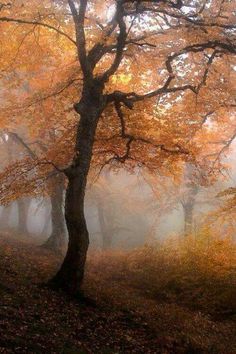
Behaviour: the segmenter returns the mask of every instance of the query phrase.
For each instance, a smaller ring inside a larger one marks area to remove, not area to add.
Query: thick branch
[[[206,22],[200,19],[194,19],[192,15],[191,17],[183,14],[184,13],[179,13],[158,8],[151,8],[145,7],[143,6],[139,11],[139,13],[151,12],[154,13],[160,13],[167,16],[178,20],[182,20],[194,26],[205,27],[217,27],[227,29],[235,29],[236,27],[235,23],[229,24],[227,24],[215,22]],[[127,15],[129,14],[128,12]]]
[[[117,5],[116,16],[116,20],[118,24],[119,28],[119,34],[117,40],[116,51],[115,58],[112,64],[108,70],[102,75],[101,80],[105,82],[108,81],[109,77],[115,73],[119,66],[123,57],[123,51],[125,47],[127,35],[126,30],[126,25],[124,21],[124,12],[122,2],[121,0],[118,0]]]
[[[84,24],[87,5],[87,0],[81,0],[80,3],[79,11],[78,13],[73,0],[68,0],[68,2],[73,18],[75,26],[76,36],[76,40],[78,55],[81,67],[82,70],[85,77],[91,77],[92,73],[89,64],[86,53],[86,42],[84,28]]]
[[[133,142],[139,142],[147,144],[160,150],[167,153],[174,154],[188,154],[188,151],[182,148],[178,145],[176,143],[176,148],[174,149],[167,148],[164,144],[156,144],[149,140],[141,137],[137,137],[133,135],[126,132],[126,126],[124,116],[121,108],[121,104],[118,100],[115,103],[115,108],[120,121],[121,128],[120,137],[126,139],[127,139],[126,145],[126,149],[125,153],[121,156],[117,155],[119,154],[114,153],[114,158],[113,156],[112,160],[116,160],[123,163],[128,159],[132,159],[131,155],[130,154],[131,150],[131,146]]]
[[[134,92],[127,93],[123,93],[119,91],[116,91],[109,95],[108,96],[108,101],[113,102],[118,100],[124,103],[127,107],[131,108],[134,102],[141,101],[145,99],[154,97],[163,94],[172,93],[181,91],[190,90],[197,95],[204,84],[205,86],[210,66],[218,53],[228,52],[236,55],[236,48],[231,44],[221,42],[217,41],[209,41],[209,42],[191,45],[184,48],[178,52],[171,55],[167,58],[166,63],[166,68],[169,74],[163,86],[162,87],[148,93],[141,95]],[[170,87],[170,83],[172,82],[175,77],[172,66],[172,62],[178,57],[184,54],[191,52],[204,52],[205,49],[214,49],[214,51],[210,57],[209,56],[208,62],[201,81],[198,85],[192,86],[194,85],[187,84],[182,86],[178,86]]]
[[[25,149],[30,157],[34,160],[36,161],[37,159],[37,165],[40,164],[44,165],[47,164],[52,165],[56,171],[64,173],[64,170],[57,167],[52,161],[48,161],[47,159],[42,160],[41,161],[37,155],[29,146],[17,133],[11,132],[7,132],[8,135],[15,141]]]

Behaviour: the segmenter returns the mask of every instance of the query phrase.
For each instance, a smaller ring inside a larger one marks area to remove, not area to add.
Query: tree
[[[1,229],[7,230],[9,227],[10,217],[12,208],[12,204],[3,207],[0,218],[0,223]],[[5,164],[6,163],[10,163],[12,159],[11,148],[10,150],[9,144],[7,140],[7,138],[5,134],[1,134],[1,141],[5,151],[4,151],[5,153],[3,157],[3,161],[6,160]]]
[[[29,209],[30,207],[30,202],[31,202],[29,198],[21,198],[17,200],[18,214],[18,231],[21,233],[19,234],[26,235],[27,237],[28,233],[27,222]]]
[[[54,251],[61,251],[65,249],[66,243],[66,232],[64,218],[63,210],[64,198],[64,189],[65,185],[64,176],[61,174],[57,174],[50,183],[54,183],[54,186],[50,193],[51,209],[51,219],[52,231],[49,237],[43,245],[44,248],[48,248]]]
[[[74,0],[60,1],[55,5],[49,0],[47,9],[53,12],[53,17],[34,2],[37,14],[36,19],[30,16],[30,9],[26,2],[14,11],[14,6],[1,10],[7,15],[0,17],[1,22],[41,27],[49,33],[55,31],[75,45],[83,79],[79,100],[74,107],[79,116],[76,132],[73,161],[63,170],[68,180],[65,205],[65,215],[69,237],[68,250],[62,266],[52,281],[54,285],[72,294],[80,291],[83,278],[89,239],[84,213],[84,196],[98,124],[106,109],[113,106],[120,122],[120,136],[125,142],[125,150],[123,154],[108,150],[109,158],[106,163],[118,162],[123,163],[127,160],[137,159],[132,157],[132,147],[136,145],[151,146],[149,156],[154,158],[156,151],[162,152],[167,156],[172,155],[187,154],[186,149],[173,142],[159,143],[158,133],[153,140],[128,132],[126,119],[127,111],[131,110],[130,119],[138,102],[159,98],[159,106],[174,105],[184,96],[198,96],[200,100],[202,91],[213,102],[220,97],[223,99],[220,90],[211,94],[212,86],[220,83],[220,75],[210,68],[215,64],[222,66],[226,65],[223,57],[227,56],[229,65],[232,71],[230,55],[235,54],[236,50],[233,43],[234,25],[234,16],[231,12],[232,3],[220,3],[216,1],[198,1],[190,4],[183,1],[137,1],[119,0],[112,2],[97,2],[81,0],[78,6]],[[123,67],[129,68],[134,63],[133,58],[138,60],[136,76],[130,84],[132,91],[124,92],[110,83],[113,77],[122,74]],[[106,19],[103,10],[105,5],[114,6],[114,12],[111,19]],[[63,29],[70,28],[72,16],[75,32],[75,40]],[[67,3],[71,12],[66,18],[58,17],[67,12]],[[57,25],[57,20],[62,25],[63,31]],[[145,120],[143,120],[143,129],[145,129]],[[141,70],[137,69],[141,64]]]
[[[117,231],[118,226],[116,224],[116,217],[114,207],[112,203],[112,193],[114,193],[110,188],[108,175],[106,174],[102,179],[100,176],[100,181],[97,181],[92,187],[90,192],[91,196],[91,201],[96,204],[98,221],[100,230],[99,234],[102,240],[102,248],[105,250],[111,248],[114,235]]]
[[[193,212],[195,203],[195,199],[200,187],[200,183],[198,183],[198,179],[196,175],[197,174],[198,176],[198,172],[195,167],[189,164],[186,164],[185,167],[184,181],[185,185],[185,189],[181,199],[181,203],[183,207],[184,215],[184,235],[187,236],[191,234],[192,233],[193,223]]]
[[[4,207],[1,213],[0,220],[0,225],[1,229],[5,230],[9,229],[9,224],[11,211],[12,205],[9,205]]]
[[[29,206],[31,201],[25,198],[21,198],[16,201],[16,202],[18,214],[18,229],[17,231],[21,233],[26,235],[28,234],[27,223],[27,219]],[[3,158],[2,164],[10,164],[14,163],[14,152],[16,152],[16,150],[19,154],[20,152],[16,143],[15,145],[16,142],[11,140],[11,136],[5,132],[4,131],[1,135],[3,146],[4,144],[6,162]],[[9,226],[9,222],[11,211],[12,204],[8,206],[5,206],[2,212],[1,217],[1,223],[2,227],[8,229],[10,225]]]
[[[144,242],[147,225],[147,219],[139,214],[147,212],[147,207],[145,204],[145,194],[142,199],[140,195],[141,188],[137,181],[137,176],[128,174],[127,172],[122,169],[119,173],[113,172],[111,168],[106,168],[95,182],[91,178],[91,174],[89,180],[89,186],[87,189],[87,205],[91,207],[92,206],[96,208],[96,215],[97,227],[92,234],[95,235],[99,235],[101,246],[104,250],[119,246],[129,247],[131,244],[136,245]]]
[[[44,185],[46,185],[46,189],[50,199],[51,205],[51,218],[52,230],[51,234],[46,242],[42,246],[50,249],[57,252],[61,252],[65,248],[66,244],[66,233],[64,219],[64,215],[62,209],[63,207],[64,197],[65,179],[63,174],[57,171],[55,167],[53,173],[49,173],[48,171],[45,171],[44,176],[47,181]],[[37,154],[30,146],[25,140],[16,133],[7,131],[8,137],[20,146],[23,150],[24,154],[30,158],[30,164],[35,163],[37,167],[37,165],[39,158]],[[19,223],[19,231],[23,234],[27,233],[27,218],[29,205],[29,201],[26,197],[21,197],[17,199]],[[44,142],[43,144],[41,141],[39,150],[44,153],[46,153],[48,149]],[[33,184],[31,193],[33,191],[38,187]],[[51,133],[50,137],[53,142],[54,134]],[[23,188],[22,193],[24,196],[25,188]]]
[[[235,138],[235,124],[232,116],[234,105],[228,105],[225,101],[223,107],[220,105],[207,113],[203,114],[201,106],[192,113],[191,108],[187,111],[191,116],[188,121],[195,127],[186,131],[186,143],[190,141],[194,146],[196,150],[191,160],[181,161],[177,161],[177,164],[172,164],[172,169],[169,171],[163,170],[160,174],[160,169],[158,172],[149,168],[148,172],[145,176],[145,179],[151,187],[153,193],[156,198],[151,203],[152,209],[157,211],[157,217],[162,214],[172,210],[180,203],[183,209],[184,221],[184,235],[187,236],[191,234],[193,230],[194,208],[196,204],[215,204],[212,195],[217,192],[210,190],[211,186],[215,186],[216,182],[225,178],[224,173],[228,168],[228,164],[224,160],[224,153],[228,153],[228,148]],[[206,194],[207,189],[210,193],[210,198],[205,195],[203,200],[198,198],[198,194]],[[188,107],[188,102],[184,102],[185,106]],[[170,115],[176,114],[176,109]]]

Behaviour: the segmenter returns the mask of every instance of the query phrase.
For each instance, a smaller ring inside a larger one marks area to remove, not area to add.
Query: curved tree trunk
[[[92,157],[92,152],[98,120],[102,112],[104,106],[103,101],[103,97],[101,93],[103,88],[99,87],[93,81],[93,86],[84,88],[82,97],[80,101],[76,106],[76,110],[80,115],[80,119],[78,127],[76,140],[75,153],[72,165],[64,171],[68,178],[68,183],[65,202],[65,215],[69,238],[67,254],[60,269],[50,283],[57,288],[61,288],[70,294],[74,295],[80,293],[84,274],[87,252],[89,244],[89,237],[84,212],[84,200],[88,174]]]
[[[69,180],[66,196],[65,214],[69,237],[69,240],[67,253],[61,268],[54,278],[52,283],[72,294],[80,291],[80,287],[84,276],[84,270],[89,241],[89,237],[83,209],[86,180],[81,176]]]
[[[64,182],[64,176],[61,174],[54,179],[55,184],[55,188],[50,196],[51,206],[51,217],[52,229],[51,234],[47,240],[42,246],[43,247],[50,249],[57,252],[57,251],[61,252],[66,245],[66,236],[65,221],[63,212],[62,207],[63,209],[63,204]]]

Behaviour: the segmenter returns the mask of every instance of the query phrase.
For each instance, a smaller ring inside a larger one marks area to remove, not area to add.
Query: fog
[[[112,248],[131,249],[154,240],[162,241],[172,235],[182,237],[186,226],[183,204],[185,198],[186,191],[183,187],[185,183],[186,175],[178,188],[170,183],[165,190],[159,188],[157,197],[153,187],[148,180],[148,174],[140,169],[132,173],[120,169],[118,173],[108,169],[94,181],[89,184],[86,194],[85,211],[88,229],[90,236],[90,245],[92,249],[101,249]],[[35,197],[24,197],[0,208],[1,229],[9,234],[13,231],[19,238],[26,237],[39,244],[47,240],[52,232],[53,227],[51,217],[51,205],[50,198],[46,196],[39,196]],[[206,215],[218,208],[220,203],[217,193],[230,186],[234,186],[236,179],[236,171],[234,163],[234,154],[232,153],[227,160],[234,166],[226,172],[223,178],[212,185],[206,187],[198,186],[198,190],[194,199],[194,206],[192,224],[192,234],[196,233],[204,223]],[[25,220],[24,219],[26,234],[22,236],[19,214],[20,203],[21,199],[27,204]],[[160,176],[156,176],[156,182],[160,184]],[[64,200],[61,208],[64,214]],[[162,181],[170,178],[163,176]],[[65,199],[65,189],[62,197]],[[155,179],[152,175],[152,184]]]

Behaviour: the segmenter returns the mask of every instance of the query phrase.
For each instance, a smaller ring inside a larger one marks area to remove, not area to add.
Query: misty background
[[[101,173],[99,178],[89,184],[87,189],[85,206],[87,223],[90,236],[90,247],[104,249],[115,248],[131,249],[153,240],[161,241],[172,235],[184,236],[186,224],[184,206],[184,200],[189,192],[185,187],[187,176],[183,176],[180,186],[175,186],[171,180],[166,189],[158,185],[163,178],[165,182],[168,177],[157,175],[155,184],[155,176],[149,180],[148,174],[141,169],[136,169],[134,173],[130,173],[122,169],[117,173],[107,169]],[[34,241],[38,243],[45,242],[52,232],[51,209],[50,198],[40,196],[34,198],[24,197],[5,206],[0,206],[0,228],[5,231],[10,230],[20,234],[27,234]],[[218,193],[228,187],[235,186],[236,182],[236,172],[235,155],[236,145],[235,143],[225,161],[231,168],[225,171],[221,178],[211,186],[198,186],[194,198],[192,226],[192,234],[196,233],[204,222],[207,215],[218,208],[221,202],[217,197]],[[26,225],[22,228],[19,209],[24,209]],[[64,210],[64,201],[61,209]],[[155,193],[156,187],[159,194]],[[208,218],[208,223],[212,220]]]

